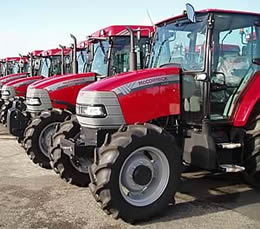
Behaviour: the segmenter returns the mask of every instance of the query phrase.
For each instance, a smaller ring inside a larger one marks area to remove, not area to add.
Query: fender
[[[97,82],[81,90],[83,94],[86,91],[112,91],[117,95],[122,112],[126,123],[129,124],[133,124],[137,122],[144,122],[161,117],[172,115],[180,115],[180,69],[176,67],[168,67],[170,68],[149,69],[120,74]]]
[[[96,74],[94,73],[88,72],[90,73],[72,74],[62,75],[42,80],[40,82],[36,82],[30,85],[28,89],[43,89],[47,91],[49,95],[51,101],[54,108],[62,108],[62,109],[66,108],[70,109],[71,108],[66,105],[66,103],[75,106],[76,102],[77,95],[80,89],[96,81]],[[65,103],[60,103],[59,101],[63,101]],[[54,101],[58,101],[57,103]]]
[[[258,101],[260,100],[260,89],[259,91],[260,85],[260,72],[256,72],[251,78],[242,92],[238,98],[232,114],[231,118],[233,121],[233,125],[237,127],[241,127],[245,126],[250,116],[250,115]]]

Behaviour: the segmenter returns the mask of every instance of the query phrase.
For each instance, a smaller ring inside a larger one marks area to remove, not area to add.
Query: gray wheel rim
[[[165,190],[167,186],[169,180],[170,172],[170,168],[169,163],[167,158],[163,152],[157,148],[149,146],[145,146],[140,148],[136,150],[127,157],[120,170],[119,179],[119,188],[122,195],[125,200],[132,205],[140,207],[149,205],[159,199]],[[152,171],[152,177],[148,184],[144,185],[140,185],[135,182],[133,178],[134,169],[141,165],[147,167]]]
[[[56,129],[56,125],[60,122],[55,122],[48,124],[41,132],[38,141],[38,142],[41,152],[47,157],[49,158],[48,150],[50,146],[52,136],[54,135]]]

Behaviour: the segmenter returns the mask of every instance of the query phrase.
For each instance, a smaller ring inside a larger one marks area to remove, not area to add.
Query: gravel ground
[[[12,136],[7,134],[5,128],[0,125],[0,228],[27,228],[72,229],[84,228],[89,229],[93,228],[98,229],[153,228],[190,228],[226,228],[230,229],[235,228],[245,228],[260,229],[260,192],[252,189],[243,183],[238,175],[234,176],[230,175],[211,175],[205,172],[192,172],[183,174],[183,180],[181,189],[177,196],[175,206],[169,206],[168,209],[159,216],[147,222],[143,222],[136,225],[130,225],[120,220],[115,220],[103,213],[89,192],[88,188],[80,188],[66,183],[57,176],[53,171],[44,169],[32,163],[24,151]]]

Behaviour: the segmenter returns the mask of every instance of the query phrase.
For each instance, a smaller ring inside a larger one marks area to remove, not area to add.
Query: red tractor
[[[68,158],[91,158],[94,149],[94,161],[89,170],[91,181],[90,190],[105,212],[129,222],[147,219],[161,212],[168,204],[178,189],[184,162],[206,170],[226,173],[231,172],[241,172],[250,184],[260,186],[260,61],[260,14],[244,12],[211,9],[195,12],[192,6],[188,4],[184,14],[167,19],[157,24],[150,61],[150,69],[121,74],[87,86],[79,92],[76,106],[77,118],[81,126],[80,140],[74,141],[69,138],[73,137],[72,128],[64,130],[65,138],[61,140],[61,147]],[[223,44],[239,46],[239,52],[232,55],[224,55]],[[199,54],[195,49],[201,47]],[[85,146],[84,150],[80,150],[80,146]]]
[[[41,76],[38,76],[33,79],[34,82],[30,82],[31,78],[24,79],[21,81],[12,81],[7,85],[6,89],[9,93],[12,96],[22,89],[23,96],[25,95],[29,86],[32,84],[35,86],[44,82],[49,82],[49,79],[46,78],[50,76],[57,78],[60,75],[83,73],[86,66],[86,60],[87,56],[86,52],[87,48],[87,42],[85,41],[80,42],[77,46],[76,42],[76,38],[72,35],[71,36],[74,40],[73,48],[69,49],[64,46],[60,45],[60,49],[55,49],[44,51],[45,56],[42,59],[42,65],[38,64],[41,71]],[[27,107],[23,97],[18,96],[16,100],[12,102],[12,108],[8,107],[2,113],[7,116],[7,125],[10,133],[18,137],[18,141],[22,143],[23,137],[23,133],[25,128],[30,122],[32,117],[30,113],[26,112]],[[14,92],[11,94],[10,91]]]
[[[16,109],[9,110],[8,121],[8,127],[10,132],[16,136],[20,136],[23,140],[23,145],[27,153],[34,163],[46,168],[50,167],[50,162],[48,153],[48,149],[51,143],[50,139],[55,131],[57,124],[62,122],[70,117],[75,111],[76,98],[79,90],[83,87],[103,78],[117,73],[129,71],[129,57],[130,47],[136,48],[131,46],[129,32],[134,33],[132,30],[140,29],[140,38],[137,44],[140,55],[138,58],[138,68],[144,67],[142,54],[145,54],[146,48],[149,44],[149,40],[148,36],[153,28],[149,26],[111,26],[100,30],[91,35],[88,39],[89,47],[89,53],[88,58],[90,69],[84,69],[85,73],[75,74],[70,74],[53,78],[46,79],[32,84],[28,87],[26,95],[26,103],[27,107],[26,112],[21,112]],[[78,64],[73,64],[74,68],[77,68]]]
[[[10,80],[3,85],[2,90],[2,99],[5,104],[1,107],[0,118],[0,123],[6,124],[8,110],[13,106],[19,108],[23,111],[25,109],[24,102],[26,93],[28,86],[34,82],[44,79],[44,78],[61,74],[64,67],[62,66],[64,61],[61,60],[63,57],[61,49],[55,48],[57,49],[50,49],[46,51],[41,52],[40,56],[34,56],[30,53],[30,64],[32,67],[26,77],[21,77],[17,79]],[[70,49],[63,50],[65,56],[68,56]]]
[[[27,68],[27,63],[28,61],[26,57],[8,57],[6,58],[5,58],[0,61],[1,65],[1,76],[3,76],[25,72]],[[23,66],[20,64],[24,63],[24,65]]]
[[[17,67],[13,68],[17,70],[13,71],[12,69],[13,74],[6,75],[0,78],[0,91],[2,91],[2,88],[4,84],[10,82],[10,81],[19,79],[27,77],[27,76],[35,74],[35,69],[32,68],[31,63],[32,65],[31,60],[33,58],[23,57],[19,57],[15,58],[17,63],[15,65],[19,66]],[[39,58],[42,52],[42,50],[37,50],[29,54],[34,58]],[[4,66],[5,69],[9,68],[10,64],[9,65],[7,60],[4,65],[5,67]],[[1,97],[0,102],[0,106],[1,108],[4,103],[4,101]],[[12,64],[14,64],[13,61]]]

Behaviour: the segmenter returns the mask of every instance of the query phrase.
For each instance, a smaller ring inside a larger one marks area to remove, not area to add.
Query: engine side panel
[[[170,115],[175,115],[180,113],[180,93],[179,74],[172,74],[168,75],[163,75],[163,76],[147,78],[143,80],[139,80],[134,82],[135,86],[127,92],[123,92],[123,87],[130,85],[125,85],[120,89],[118,88],[114,90],[118,95],[120,104],[124,115],[125,120],[127,124],[133,124],[137,122],[145,122],[153,119]]]

